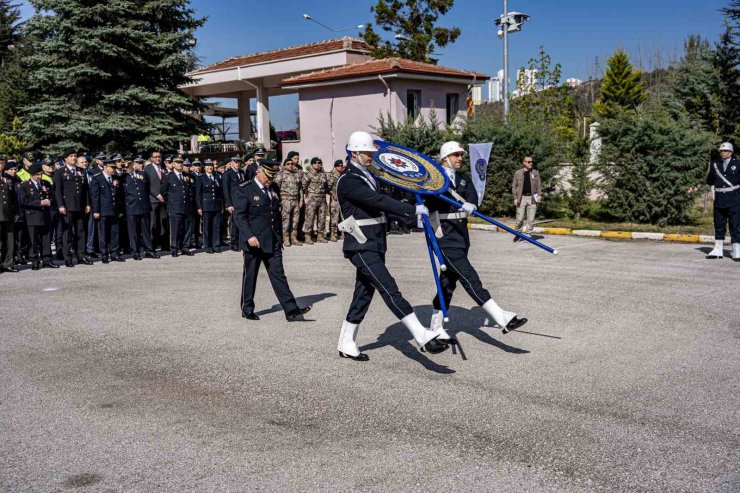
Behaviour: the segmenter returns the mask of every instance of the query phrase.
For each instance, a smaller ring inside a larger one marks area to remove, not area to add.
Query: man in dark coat
[[[98,225],[99,240],[103,263],[107,263],[111,260],[121,262],[125,261],[119,253],[119,218],[124,215],[125,202],[122,177],[116,173],[115,161],[109,159],[105,164],[103,172],[91,180],[91,195],[93,216]]]
[[[197,177],[196,186],[196,200],[198,216],[203,219],[203,246],[206,252],[210,254],[221,252],[220,237],[221,215],[223,211],[223,206],[222,187],[220,177],[214,174],[214,168],[212,162],[208,161],[204,166],[205,172]]]
[[[6,164],[6,160],[5,156],[0,156],[0,272],[19,272],[14,267],[14,258],[15,242],[14,225],[19,216],[18,203],[13,181],[4,173]]]
[[[282,252],[282,221],[279,196],[272,188],[272,180],[278,171],[279,163],[272,161],[263,161],[257,171],[254,180],[247,181],[236,187],[232,196],[234,209],[233,218],[239,230],[240,246],[243,251],[244,263],[241,303],[242,316],[249,320],[260,320],[255,313],[254,297],[260,264],[264,263],[273,289],[284,311],[287,321],[299,320],[311,307],[299,308],[289,286],[284,272]]]
[[[31,179],[21,184],[19,188],[20,203],[23,208],[25,217],[25,224],[28,229],[31,247],[30,254],[33,261],[32,270],[39,270],[42,266],[52,268],[58,268],[51,258],[51,189],[41,179],[43,172],[41,163],[37,163],[28,168]]]
[[[190,190],[192,184],[190,182],[191,178],[183,172],[182,165],[184,160],[180,157],[173,158],[174,170],[163,178],[161,185],[161,193],[166,198],[170,227],[170,242],[171,252],[173,257],[178,257],[180,253],[188,256],[192,256],[194,252],[185,247],[184,243],[186,222],[186,214],[190,214],[193,209],[193,194]]]
[[[169,225],[167,214],[167,208],[164,195],[161,192],[161,182],[166,175],[165,171],[162,166],[162,152],[153,150],[150,154],[150,164],[146,165],[144,169],[144,173],[149,181],[149,198],[151,207],[150,218],[150,223],[152,231],[152,239],[153,247],[165,250],[169,249],[169,239],[168,235]]]
[[[150,214],[151,210],[150,195],[150,186],[148,176],[143,172],[144,160],[140,155],[133,160],[133,170],[124,177],[124,190],[130,247],[134,260],[141,260],[142,245],[147,258],[160,258],[155,252],[151,237]]]
[[[93,265],[91,261],[86,255],[85,214],[89,213],[91,208],[88,202],[88,185],[87,178],[77,167],[77,156],[76,151],[67,148],[61,156],[65,165],[55,171],[53,177],[54,191],[59,212],[62,216],[63,222],[63,250],[66,267],[74,267],[72,252],[73,247],[79,264]]]
[[[467,217],[477,209],[478,196],[471,178],[459,172],[466,152],[457,142],[451,141],[442,145],[440,155],[442,165],[450,180],[451,185],[444,195],[461,202],[462,206],[459,210],[447,202],[430,195],[425,201],[430,211],[430,217],[440,249],[445,260],[446,270],[440,273],[440,281],[446,307],[449,307],[458,280],[472,299],[488,313],[505,334],[527,323],[527,318],[518,318],[515,313],[504,311],[492,298],[489,292],[484,288],[476,271],[468,259],[470,244]],[[454,344],[458,342],[443,329],[443,318],[440,301],[438,295],[433,299],[433,310],[430,328],[440,333],[439,340]]]
[[[707,184],[714,187],[714,214],[715,236],[715,248],[707,255],[708,259],[723,258],[723,245],[728,223],[730,231],[732,247],[732,259],[740,262],[740,162],[733,157],[734,149],[732,143],[726,142],[719,147],[721,160],[711,163],[706,181]]]
[[[222,177],[223,193],[225,208],[228,213],[231,217],[229,224],[229,229],[230,247],[232,251],[239,251],[239,232],[233,217],[234,210],[233,195],[236,188],[247,180],[244,172],[241,168],[242,160],[240,156],[234,156],[229,162],[229,168],[223,173]]]

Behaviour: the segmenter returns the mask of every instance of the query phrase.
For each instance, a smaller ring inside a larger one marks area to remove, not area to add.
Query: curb
[[[663,241],[687,243],[707,243],[711,244],[715,241],[713,236],[708,235],[675,234],[651,232],[635,232],[613,231],[585,230],[573,230],[566,228],[559,228],[535,227],[532,232],[553,235],[567,235],[610,239],[629,240],[640,240]],[[495,226],[486,224],[468,223],[468,229],[491,231],[505,231]]]

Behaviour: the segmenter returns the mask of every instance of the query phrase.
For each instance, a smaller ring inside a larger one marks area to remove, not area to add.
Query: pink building
[[[482,85],[489,78],[484,74],[395,58],[376,60],[369,55],[369,47],[361,41],[351,38],[343,38],[229,59],[197,70],[190,74],[197,82],[181,88],[191,95],[207,97],[236,98],[239,110],[240,138],[247,139],[251,132],[249,106],[251,97],[257,98],[257,135],[261,142],[269,142],[269,95],[297,93],[299,97],[300,140],[283,143],[283,154],[296,149],[303,160],[318,155],[329,169],[334,160],[345,158],[344,147],[350,134],[357,130],[373,131],[381,114],[397,122],[428,116],[434,110],[440,123],[454,124],[465,118],[467,97],[472,87]]]

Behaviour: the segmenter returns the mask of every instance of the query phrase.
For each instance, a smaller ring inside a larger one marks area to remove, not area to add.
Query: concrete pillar
[[[256,107],[257,113],[256,117],[257,133],[257,138],[260,143],[264,144],[265,148],[269,151],[270,147],[270,132],[269,109],[269,90],[264,87],[262,79],[256,84],[257,102]]]
[[[238,98],[238,117],[239,139],[249,143],[251,139],[252,126],[251,121],[250,98],[247,92],[240,92]]]

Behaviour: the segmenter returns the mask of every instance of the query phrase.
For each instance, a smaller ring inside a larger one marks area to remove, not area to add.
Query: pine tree
[[[447,13],[453,6],[455,0],[378,0],[376,5],[370,8],[375,14],[375,21],[377,25],[387,32],[404,35],[409,40],[402,40],[395,44],[390,41],[384,41],[374,30],[371,24],[367,24],[363,33],[362,38],[373,47],[372,54],[375,58],[398,57],[429,63],[437,63],[430,55],[436,46],[443,47],[455,41],[461,33],[458,27],[447,28],[436,26],[439,16]]]
[[[627,110],[635,110],[645,99],[644,85],[641,81],[641,72],[633,68],[626,53],[622,49],[618,51],[608,59],[608,67],[601,88],[601,93],[599,99],[594,106],[595,112],[600,116],[612,116],[620,111]]]
[[[718,74],[717,96],[718,100],[718,124],[717,133],[724,139],[737,142],[740,137],[740,109],[737,104],[740,99],[740,43],[738,29],[738,23],[740,19],[740,8],[737,8],[735,15],[728,11],[728,16],[733,23],[727,22],[725,30],[721,36],[716,48],[714,56],[714,66]],[[732,2],[739,5],[740,2]]]
[[[27,93],[24,86],[24,70],[22,66],[23,59],[27,56],[30,46],[24,42],[21,22],[21,15],[18,4],[14,4],[7,0],[0,0],[0,132],[13,132],[13,123],[21,106],[27,102]]]
[[[172,148],[200,131],[201,124],[188,114],[201,110],[201,104],[179,90],[178,86],[191,81],[185,74],[192,65],[193,58],[190,43],[194,31],[206,21],[195,18],[187,0],[113,0],[106,2],[87,0],[29,0],[37,12],[28,23],[28,33],[37,40],[36,52],[28,59],[32,71],[29,80],[33,102],[24,109],[22,133],[37,147],[56,149],[69,146],[96,149],[131,151],[148,148]]]

